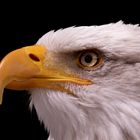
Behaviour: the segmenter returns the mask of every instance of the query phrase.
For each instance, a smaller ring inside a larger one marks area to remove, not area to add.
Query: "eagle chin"
[[[19,90],[27,89],[31,95],[30,102],[30,107],[35,107],[39,119],[50,132],[49,140],[140,140],[140,28],[138,25],[124,24],[120,21],[120,22],[97,26],[91,26],[71,27],[49,32],[40,38],[35,46],[30,46],[14,51],[6,56],[1,62],[0,73],[2,75],[0,85],[1,94],[5,87],[10,89]],[[12,73],[8,74],[10,70]]]

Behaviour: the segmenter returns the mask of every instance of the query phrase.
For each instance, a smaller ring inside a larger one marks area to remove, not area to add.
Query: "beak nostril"
[[[29,56],[32,60],[36,61],[40,61],[40,59],[34,54],[30,53]]]

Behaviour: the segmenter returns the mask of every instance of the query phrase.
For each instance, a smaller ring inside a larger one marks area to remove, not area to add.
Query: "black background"
[[[92,8],[88,13],[84,7],[81,12],[77,11],[78,12],[72,12],[74,8],[70,7],[68,14],[66,9],[61,9],[61,13],[59,8],[55,9],[56,7],[47,5],[43,7],[38,6],[34,7],[31,4],[28,8],[28,10],[26,6],[21,8],[20,6],[16,7],[16,9],[12,8],[6,8],[1,12],[0,33],[1,37],[0,39],[1,43],[0,48],[0,60],[8,53],[13,50],[24,46],[31,45],[35,44],[38,39],[47,32],[51,30],[56,30],[60,28],[63,28],[71,26],[81,26],[98,25],[105,24],[122,20],[126,23],[139,24],[140,22],[140,17],[138,14],[124,15],[111,15],[111,10],[109,14],[105,15],[101,15],[97,14],[99,12],[92,11]],[[9,138],[15,140],[19,140],[23,139],[28,140],[34,139],[39,140],[47,140],[47,131],[44,130],[44,126],[38,121],[36,113],[34,109],[30,112],[29,105],[29,96],[26,91],[14,91],[5,89],[4,94],[4,98],[3,103],[0,107],[0,140],[8,140]],[[19,5],[22,5],[20,2]],[[51,8],[48,10],[46,9]]]

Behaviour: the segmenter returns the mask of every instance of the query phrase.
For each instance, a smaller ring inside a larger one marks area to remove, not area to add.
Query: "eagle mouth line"
[[[76,98],[78,98],[78,96],[68,88],[66,88],[58,83],[58,82],[67,83],[67,82],[70,83],[75,83],[75,82],[70,80],[70,81],[64,77],[63,78],[61,77],[62,78],[50,77],[36,76],[34,77],[32,77],[31,80],[35,80],[36,79],[41,80],[45,80],[49,82],[50,82],[49,85],[50,86],[45,88],[50,89],[63,92],[65,94],[72,96]],[[71,79],[73,80],[76,78]]]
[[[49,82],[62,82],[67,83],[68,82],[80,85],[89,85],[93,83],[92,81],[85,79],[83,79],[75,77],[62,77],[64,76],[57,77],[53,76],[55,77],[51,76],[34,76],[28,79],[33,79],[33,80],[37,79],[42,80],[40,79],[45,80]]]
[[[34,87],[34,84],[37,80],[39,82],[37,83],[42,82],[44,83],[43,87],[42,85],[41,88],[44,88],[52,90],[64,92],[62,93],[72,96],[76,98],[78,98],[78,96],[68,88],[65,88],[62,84],[58,84],[61,82],[62,83],[73,83],[77,84],[73,81],[74,79],[74,77],[72,81],[71,79],[70,81],[64,77],[62,78],[58,78],[51,76],[53,77],[38,76],[33,76],[35,77],[27,78],[17,79],[13,80],[15,82],[19,82],[20,86],[21,85],[24,83],[28,82],[30,86],[31,82]],[[24,90],[32,89],[33,87],[30,87]],[[39,87],[35,86],[37,87],[35,88],[40,88],[40,85]]]

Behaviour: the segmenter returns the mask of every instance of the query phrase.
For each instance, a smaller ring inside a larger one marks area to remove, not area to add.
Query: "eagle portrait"
[[[139,25],[125,24],[121,21],[118,22],[97,26],[88,26],[70,27],[63,29],[48,32],[39,39],[35,45],[25,47],[12,51],[3,58],[0,64],[0,100],[2,104],[2,97],[4,89],[5,88],[16,90],[28,90],[30,95],[30,108],[35,107],[39,119],[50,132],[49,140],[140,140],[140,29]]]

